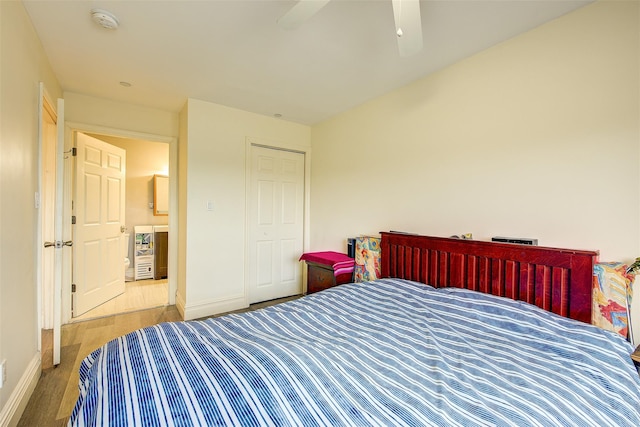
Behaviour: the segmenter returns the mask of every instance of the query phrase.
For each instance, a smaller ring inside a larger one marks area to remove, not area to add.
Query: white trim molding
[[[230,312],[236,310],[247,308],[246,300],[244,294],[240,294],[228,298],[207,300],[193,304],[185,304],[179,294],[176,303],[178,310],[182,313],[184,320],[192,320],[217,314]]]
[[[16,426],[20,419],[39,380],[41,373],[41,352],[36,353],[24,372],[5,405],[0,412],[0,426]]]

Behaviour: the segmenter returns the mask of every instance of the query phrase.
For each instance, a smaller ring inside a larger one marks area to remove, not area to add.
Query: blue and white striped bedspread
[[[503,426],[640,426],[640,378],[630,359],[631,346],[616,334],[550,314],[528,304],[458,289],[437,289],[406,281],[386,279],[370,283],[344,285],[263,310],[202,321],[163,324],[139,330],[106,344],[85,359],[80,369],[80,396],[69,423],[73,426],[98,425],[120,426],[285,425],[314,426],[320,425]]]

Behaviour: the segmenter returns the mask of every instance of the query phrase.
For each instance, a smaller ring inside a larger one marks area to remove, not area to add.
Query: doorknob
[[[67,246],[71,247],[73,245],[73,241],[69,240],[70,241],[65,241],[63,242],[61,241],[51,242],[48,241],[43,243],[45,248],[51,247],[62,248],[63,246]]]
[[[126,228],[125,226],[121,226],[120,229],[121,233],[125,233],[126,229]]]

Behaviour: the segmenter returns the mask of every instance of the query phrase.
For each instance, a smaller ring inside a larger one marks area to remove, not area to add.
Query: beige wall
[[[638,2],[603,2],[590,5],[481,53],[312,128],[312,199],[311,208],[312,250],[345,249],[345,237],[388,230],[400,230],[442,236],[472,232],[478,240],[497,235],[538,238],[541,245],[600,250],[602,260],[628,261],[640,255],[639,48]]]
[[[36,261],[39,248],[37,230],[40,212],[34,205],[34,194],[39,191],[38,103],[39,99],[39,82],[43,81],[53,103],[61,95],[61,91],[22,3],[1,1],[0,6],[0,91],[0,207],[0,360],[6,360],[6,381],[0,391],[0,425],[17,421],[40,373],[38,345],[39,325]]]
[[[64,92],[66,121],[86,125],[94,125],[111,129],[153,135],[173,137],[178,136],[178,114],[162,110],[114,101],[71,92]]]
[[[181,211],[185,208],[185,214],[180,216],[180,240],[184,239],[184,274],[178,287],[177,305],[188,319],[238,308],[246,306],[244,285],[246,224],[245,211],[246,144],[249,137],[285,145],[308,148],[310,144],[310,127],[193,99],[189,99],[182,116],[187,135],[181,138],[180,155],[180,183]],[[206,206],[208,201],[213,202],[214,211],[207,211]]]
[[[312,246],[342,248],[345,236],[394,229],[444,235],[470,232],[482,240],[497,235],[536,237],[545,245],[599,249],[604,259],[631,259],[640,253],[639,237],[638,114],[638,3],[608,2],[591,5],[486,51],[312,128],[313,163],[312,174]],[[350,216],[336,206],[358,205]]]
[[[133,233],[134,227],[141,225],[168,225],[168,216],[154,216],[153,211],[148,204],[153,202],[153,178],[154,174],[168,175],[169,159],[169,144],[126,138],[111,137],[103,135],[90,134],[94,137],[125,150],[126,154],[126,197],[125,222],[128,233]]]

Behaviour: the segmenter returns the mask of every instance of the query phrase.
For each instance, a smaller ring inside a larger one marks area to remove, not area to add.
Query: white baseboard
[[[245,308],[249,307],[243,294],[226,299],[204,301],[194,304],[186,304],[179,294],[177,295],[176,302],[176,306],[183,316],[184,320],[191,320],[223,313]]]
[[[11,394],[7,402],[0,412],[0,427],[17,425],[40,378],[41,374],[41,353],[37,352],[27,367],[20,380]]]

